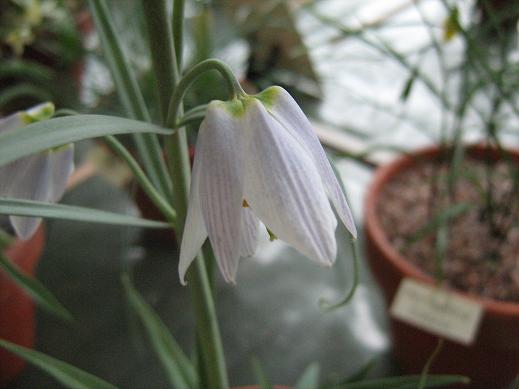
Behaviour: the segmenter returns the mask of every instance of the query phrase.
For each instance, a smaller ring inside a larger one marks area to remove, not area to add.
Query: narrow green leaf
[[[30,98],[42,102],[52,100],[52,94],[47,90],[42,87],[26,82],[24,83],[16,84],[10,87],[4,87],[0,92],[0,108],[7,104],[17,99],[26,98]]]
[[[119,98],[128,116],[134,119],[151,122],[151,118],[148,111],[142,94],[140,90],[134,73],[123,51],[121,42],[117,33],[106,2],[102,0],[89,0],[88,4],[98,33],[106,60],[114,81]],[[133,136],[139,157],[146,172],[155,186],[167,198],[171,198],[171,182],[165,162],[162,156],[162,149],[155,134],[144,134],[134,133]]]
[[[329,389],[416,389],[420,383],[421,377],[420,375],[413,375],[409,376],[405,376],[384,378],[368,380],[353,383],[349,383],[333,386]],[[440,387],[455,384],[467,384],[471,381],[467,377],[456,375],[432,375],[428,377],[424,387],[427,388]]]
[[[10,260],[0,252],[0,268],[11,278],[29,295],[44,309],[50,313],[67,321],[72,321],[73,317],[67,310],[47,288],[36,279],[28,276],[19,270],[16,266],[12,264]]]
[[[116,389],[117,387],[91,374],[64,362],[39,352],[23,347],[17,345],[7,341],[0,339],[0,346],[13,353],[42,370],[53,377],[59,382],[65,386],[72,389]]]
[[[184,353],[167,328],[156,313],[146,302],[140,295],[130,282],[128,275],[123,275],[122,281],[130,304],[140,318],[149,336],[154,349],[160,359],[164,369],[172,386],[177,389],[193,389],[198,388],[198,382],[195,370],[189,359]]]
[[[375,359],[371,359],[363,366],[358,370],[349,376],[344,382],[345,383],[350,383],[364,380],[373,369],[375,367],[376,363]]]
[[[409,245],[417,241],[438,230],[442,226],[446,224],[450,220],[462,215],[471,209],[474,205],[467,203],[461,203],[449,207],[443,211],[438,213],[427,223],[422,227],[408,239],[407,244]]]
[[[136,227],[159,228],[167,228],[171,227],[168,223],[164,222],[144,219],[128,215],[119,214],[106,211],[69,205],[48,203],[35,201],[0,197],[0,214],[22,216],[62,219],[107,224],[131,226]]]
[[[0,134],[0,166],[25,156],[38,152],[70,143],[86,139],[109,135],[128,133],[144,133],[142,132],[165,134],[173,134],[172,130],[165,129],[149,123],[114,116],[96,115],[75,115],[77,116],[60,117],[33,123],[15,130]]]
[[[426,387],[427,381],[429,377],[429,371],[432,364],[442,349],[444,344],[444,339],[439,338],[437,345],[429,357],[424,366],[422,370],[420,381],[417,389],[423,389]]]
[[[174,225],[176,222],[176,213],[175,211],[168,202],[155,188],[138,163],[127,149],[113,136],[107,136],[104,138],[108,145],[121,159],[125,161],[127,165],[133,173],[134,177],[150,199],[157,207],[168,221]]]
[[[417,77],[417,72],[413,71],[406,82],[400,96],[400,100],[405,102],[408,98]]]
[[[251,362],[254,375],[258,384],[260,388],[261,389],[272,389],[273,387],[268,378],[261,365],[261,364],[258,359],[254,358],[253,358]]]
[[[41,84],[48,85],[52,82],[53,76],[51,69],[38,62],[34,62],[26,60],[14,59],[4,60],[0,63],[0,78],[17,77],[26,80],[31,80]]]
[[[308,366],[296,384],[295,389],[318,389],[320,369],[319,365],[317,363],[313,363]]]

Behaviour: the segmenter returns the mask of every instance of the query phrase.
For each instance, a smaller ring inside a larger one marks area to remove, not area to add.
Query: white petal
[[[241,229],[240,252],[241,257],[248,257],[253,256],[257,248],[258,238],[259,224],[259,220],[248,207],[242,209],[241,216]]]
[[[15,113],[3,118],[0,119],[0,134],[2,133],[11,131],[19,127],[21,127],[25,125],[23,121],[22,120],[20,113]]]
[[[234,282],[240,256],[240,237],[241,215],[243,196],[243,164],[241,160],[241,137],[240,120],[235,118],[223,107],[221,102],[214,102],[209,105],[204,121],[205,125],[201,129],[199,135],[202,141],[198,146],[197,151],[201,156],[200,187],[200,203],[207,231],[221,272],[227,282]]]
[[[196,256],[207,237],[207,233],[201,211],[199,197],[200,166],[201,154],[197,151],[195,154],[190,187],[188,210],[180,249],[179,268],[179,274],[181,283],[185,286],[185,275],[190,265]],[[203,140],[199,135],[196,147],[198,151]],[[202,129],[205,125],[203,122],[199,133],[202,133]]]
[[[252,210],[275,235],[288,243],[305,255],[325,265],[331,265],[335,259],[337,249],[334,231],[337,223],[313,160],[303,148],[265,109],[257,100],[252,100],[248,107],[248,124],[246,140],[244,146],[245,172],[245,196]]]
[[[51,171],[51,179],[50,190],[47,201],[56,202],[60,200],[65,191],[67,182],[74,169],[74,162],[73,158],[74,154],[74,148],[73,143],[58,149],[50,151]]]
[[[314,159],[328,195],[343,223],[354,237],[358,237],[352,214],[340,185],[337,180],[324,151],[309,121],[306,116],[295,101],[286,90],[280,87],[274,87],[277,92],[276,100],[268,109],[275,119],[280,122],[282,126],[298,138]]]
[[[51,170],[51,165],[48,153],[41,153],[39,154],[24,158],[2,167],[0,176],[8,181],[6,196],[39,201],[46,201],[48,198],[50,184]],[[40,218],[36,218],[13,216],[9,217],[17,235],[22,239],[28,239],[36,230],[41,220]]]

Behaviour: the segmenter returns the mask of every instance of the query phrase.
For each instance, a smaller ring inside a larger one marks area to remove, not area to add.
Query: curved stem
[[[204,61],[203,61],[191,68],[180,81],[175,89],[170,101],[166,123],[166,127],[170,127],[174,126],[182,100],[187,90],[198,77],[209,70],[215,70],[219,72],[226,82],[232,98],[234,98],[240,95],[242,96],[246,95],[237,79],[232,72],[228,65],[221,61],[216,59],[209,59]]]
[[[352,239],[351,244],[351,248],[353,256],[354,271],[353,274],[353,284],[351,288],[347,294],[342,300],[337,303],[333,304],[326,300],[322,299],[318,302],[321,308],[327,310],[334,310],[343,306],[349,303],[354,296],[359,283],[359,277],[360,259],[357,241],[356,239]]]
[[[183,127],[184,126],[191,123],[202,120],[205,116],[208,104],[204,104],[195,107],[187,112],[182,116],[178,120],[176,126],[175,124],[175,128]]]

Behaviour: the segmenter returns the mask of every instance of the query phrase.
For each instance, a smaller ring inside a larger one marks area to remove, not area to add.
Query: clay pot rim
[[[435,283],[433,278],[425,273],[412,263],[407,261],[392,245],[389,241],[383,230],[377,215],[376,208],[382,189],[387,182],[393,177],[401,172],[415,165],[417,160],[427,160],[440,154],[440,148],[436,146],[431,146],[414,151],[397,158],[391,162],[378,168],[370,185],[367,192],[364,208],[364,226],[366,230],[366,236],[370,236],[384,254],[386,258],[404,277],[408,277],[416,279],[432,285]],[[485,311],[496,315],[515,316],[519,316],[519,304],[511,302],[507,302],[499,301],[479,296],[450,288],[448,290],[477,302],[483,306]],[[468,145],[467,150],[469,154],[477,154],[486,153],[490,150],[484,146],[478,145]],[[515,150],[507,150],[513,158],[519,160],[519,151]],[[491,152],[496,152],[491,149]]]

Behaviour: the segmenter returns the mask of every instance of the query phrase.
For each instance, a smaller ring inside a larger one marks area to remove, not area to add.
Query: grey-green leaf
[[[73,320],[72,315],[67,310],[47,288],[36,279],[28,276],[23,273],[11,263],[9,259],[0,252],[0,268],[12,279],[45,310],[67,321]]]
[[[273,387],[270,381],[261,364],[257,358],[252,358],[251,362],[254,375],[260,389],[273,389]]]
[[[116,389],[117,387],[93,375],[64,362],[39,352],[23,347],[17,345],[7,341],[0,339],[0,346],[13,353],[42,370],[53,377],[62,384],[68,388],[75,389]]]
[[[60,117],[33,123],[15,130],[0,134],[0,166],[31,154],[77,141],[101,136],[128,133],[148,133],[171,134],[174,130],[168,130],[146,122],[112,116],[100,115],[74,115],[76,116]]]
[[[174,388],[181,389],[193,389],[198,388],[198,382],[195,370],[189,359],[184,353],[167,328],[156,313],[146,302],[132,285],[128,275],[123,275],[122,281],[130,304],[141,320],[147,332],[153,347],[159,358],[171,384]]]
[[[295,389],[318,389],[320,369],[319,365],[317,363],[313,363],[308,366],[296,384]]]
[[[69,205],[57,204],[27,200],[0,197],[0,214],[22,216],[62,219],[106,224],[153,228],[167,228],[171,226],[168,223],[160,221],[149,220],[127,215],[100,210]]]
[[[428,235],[436,231],[450,221],[462,215],[472,209],[473,209],[473,205],[469,203],[460,203],[449,207],[433,216],[430,221],[423,226],[408,239],[407,244],[409,245],[418,241],[419,240],[424,238]]]

